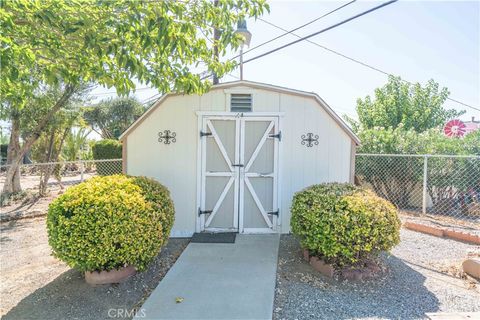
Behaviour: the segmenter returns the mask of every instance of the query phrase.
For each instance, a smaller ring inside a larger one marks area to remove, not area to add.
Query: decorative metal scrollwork
[[[301,142],[302,145],[306,145],[308,147],[312,147],[313,145],[317,145],[320,143],[318,142],[319,136],[317,135],[312,134],[314,133],[308,133],[301,136],[302,141]]]
[[[158,135],[158,142],[164,142],[164,144],[168,144],[175,143],[176,141],[176,133],[171,131],[172,130],[164,130],[163,132],[159,132]]]

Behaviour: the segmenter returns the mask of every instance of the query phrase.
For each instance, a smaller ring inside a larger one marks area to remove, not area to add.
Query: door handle
[[[232,164],[233,167],[244,167],[244,164]]]

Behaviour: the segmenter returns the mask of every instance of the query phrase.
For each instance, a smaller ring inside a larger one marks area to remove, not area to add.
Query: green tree
[[[31,156],[34,161],[41,163],[57,162],[61,160],[62,150],[65,142],[73,126],[77,123],[80,118],[81,114],[79,110],[79,105],[83,104],[85,95],[79,92],[79,94],[71,98],[65,108],[58,111],[50,120],[40,136],[32,147],[31,152]],[[29,131],[36,126],[35,117],[41,118],[45,112],[48,112],[50,106],[49,101],[55,101],[61,94],[61,89],[57,86],[45,88],[45,92],[40,97],[37,101],[37,108],[28,108],[24,109],[25,113],[22,118],[31,120],[25,123],[23,127],[22,134],[29,135]],[[39,167],[40,176],[39,191],[39,196],[45,196],[47,191],[48,181],[53,173],[59,182],[61,179],[61,165],[44,165]],[[25,114],[28,112],[32,112],[32,114]]]
[[[410,84],[401,80],[401,78],[391,76],[385,86],[375,89],[374,99],[368,96],[363,99],[358,98],[356,110],[359,118],[359,122],[347,117],[346,119],[351,125],[354,130],[358,132],[365,129],[386,128],[395,129],[401,127],[405,130],[413,130],[417,132],[422,132],[426,130],[442,126],[449,120],[457,117],[465,113],[464,111],[459,112],[453,109],[445,109],[444,104],[449,94],[447,87],[440,89],[439,84],[433,80],[429,80],[425,86],[418,84]]]
[[[445,109],[444,104],[449,94],[448,89],[439,87],[438,83],[431,80],[424,86],[406,83],[397,77],[390,77],[386,85],[375,90],[374,98],[368,96],[364,99],[357,99],[358,122],[350,118],[346,119],[358,135],[362,143],[358,150],[359,153],[382,154],[464,154],[469,153],[462,139],[452,139],[443,135],[441,129],[446,122],[463,114],[453,109]],[[379,195],[391,201],[401,208],[409,207],[412,192],[418,189],[422,182],[423,168],[423,158],[416,157],[360,156],[356,158],[356,177],[360,182],[369,184]],[[432,169],[430,176],[439,178],[435,181],[431,180],[429,192],[434,202],[442,197],[441,193],[447,190],[447,181],[451,181],[457,167],[453,165],[448,166],[438,165],[446,159],[432,159],[430,164]]]
[[[65,161],[76,161],[80,159],[84,159],[88,158],[89,148],[88,140],[88,136],[92,131],[88,129],[83,127],[78,127],[76,128],[72,128],[66,137],[65,142],[62,149],[62,155]]]
[[[58,85],[43,85],[36,90],[35,95],[31,96],[27,102],[25,107],[20,110],[12,108],[10,111],[10,119],[12,124],[9,143],[7,153],[7,164],[12,164],[17,157],[21,156],[19,162],[23,160],[24,155],[31,150],[33,143],[22,153],[22,148],[25,148],[26,142],[34,137],[36,141],[51,129],[51,124],[59,124],[63,122],[58,120],[63,118],[75,111],[73,109],[76,104],[84,101],[87,88],[85,85],[79,85],[72,93],[68,101],[65,101],[64,107],[56,113],[51,115],[47,122],[42,126],[43,130],[39,132],[35,129],[42,123],[44,118],[49,114],[53,104],[63,95],[64,86],[60,84]],[[19,166],[8,166],[8,173],[12,173],[11,179],[4,182],[6,186],[8,182],[14,190],[20,190],[20,173]],[[22,147],[21,138],[24,142]]]
[[[117,139],[137,118],[141,116],[145,109],[136,99],[127,97],[128,98],[119,98],[103,101],[95,106],[86,109],[83,116],[85,120],[91,127],[97,133],[104,139]]]
[[[210,1],[95,0],[75,1],[51,0],[38,1],[24,0],[1,1],[0,12],[0,22],[2,29],[0,36],[0,58],[2,77],[0,84],[1,106],[1,117],[12,122],[10,145],[15,152],[11,153],[3,191],[9,193],[21,190],[20,185],[15,185],[13,181],[22,158],[36,141],[55,114],[66,106],[71,98],[82,83],[93,83],[115,88],[119,94],[126,94],[135,88],[133,79],[152,86],[163,92],[175,90],[200,93],[208,89],[210,82],[192,71],[198,67],[221,76],[235,67],[234,62],[220,60],[214,55],[214,51],[224,55],[229,47],[235,49],[240,45],[241,36],[235,34],[235,25],[238,20],[248,17],[256,17],[269,9],[264,0],[241,0],[219,1],[216,5]],[[25,138],[21,147],[18,137],[22,110],[29,107],[28,102],[35,97],[42,86],[62,84],[62,95],[50,105],[48,112],[39,120],[29,136]],[[206,38],[212,38],[214,28],[221,30],[219,38],[211,45]]]

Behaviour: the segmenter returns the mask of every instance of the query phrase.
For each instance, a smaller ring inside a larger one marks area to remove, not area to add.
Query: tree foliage
[[[135,87],[133,77],[141,83],[146,83],[164,92],[179,90],[186,92],[201,92],[208,88],[209,83],[201,80],[200,76],[192,72],[192,67],[198,67],[222,75],[234,68],[234,62],[221,62],[213,55],[213,47],[204,37],[211,37],[214,27],[221,30],[220,37],[215,45],[223,55],[229,47],[238,48],[241,38],[234,33],[236,21],[244,17],[257,17],[269,8],[264,0],[243,0],[219,1],[216,7],[211,0],[193,1],[105,0],[66,1],[58,0],[33,1],[29,0],[3,1],[0,10],[0,22],[2,26],[0,56],[2,67],[2,79],[0,90],[3,100],[16,107],[23,107],[41,83],[52,84],[66,83],[75,86],[82,82],[92,82],[109,87],[115,87],[120,94],[128,93]]]
[[[104,139],[118,139],[121,134],[139,117],[142,115],[145,109],[136,99],[127,97],[128,98],[119,98],[103,101],[95,106],[86,109],[83,116],[87,123]]]
[[[221,76],[236,67],[234,62],[220,60],[213,52],[218,52],[223,56],[229,48],[237,49],[242,37],[235,34],[235,25],[240,19],[259,16],[269,9],[265,0],[224,0],[214,3],[210,1],[98,0],[71,1],[53,0],[34,1],[28,0],[1,1],[0,10],[0,22],[2,29],[0,36],[0,64],[2,68],[2,80],[0,84],[1,107],[0,118],[12,121],[11,155],[7,160],[11,165],[7,172],[3,192],[10,193],[22,190],[13,181],[22,158],[36,141],[55,113],[64,108],[72,97],[84,83],[92,83],[115,88],[120,95],[128,94],[135,86],[133,80],[152,86],[162,92],[177,91],[201,93],[208,89],[210,82],[201,78],[196,71],[201,69]],[[24,114],[19,112],[29,105],[29,101],[36,98],[39,91],[43,86],[62,86],[62,95],[52,103],[47,113],[38,120],[29,137],[20,145],[18,136],[20,119]],[[212,36],[214,27],[220,30],[220,37],[211,44],[206,40]]]
[[[66,137],[64,145],[62,149],[62,155],[65,161],[75,161],[81,159],[88,160],[90,152],[89,151],[88,136],[92,131],[84,127],[79,127],[74,129],[72,128]]]
[[[390,77],[387,84],[380,88],[375,89],[374,98],[368,96],[363,99],[358,98],[356,110],[360,121],[358,122],[350,118],[347,119],[356,131],[367,129],[382,128],[391,129],[402,128],[405,130],[413,130],[417,132],[421,132],[444,125],[446,121],[462,115],[465,112],[459,112],[453,109],[445,109],[444,104],[449,94],[448,88],[440,88],[438,83],[433,80],[428,81],[424,87],[418,83],[412,84],[403,81],[398,77]]]
[[[372,154],[422,154],[463,155],[480,154],[480,132],[472,133],[463,138],[452,138],[444,136],[442,129],[446,122],[465,113],[450,109],[445,109],[444,103],[449,94],[446,88],[439,89],[439,85],[431,80],[423,87],[418,83],[413,85],[403,82],[398,78],[391,77],[386,85],[375,90],[375,99],[368,97],[357,101],[358,122],[347,118],[362,142],[357,152]],[[372,187],[376,193],[402,208],[410,207],[413,193],[418,191],[423,182],[424,157],[363,156],[356,158],[356,178],[361,183],[366,183]],[[478,183],[475,172],[480,172],[479,160],[473,159],[428,158],[428,191],[434,205],[438,207],[445,198],[449,204],[454,203],[449,198],[467,190]]]
[[[56,162],[63,160],[61,156],[65,141],[74,125],[79,119],[81,115],[78,108],[80,103],[84,102],[84,96],[80,92],[67,102],[66,108],[54,114],[31,149],[31,157],[35,162],[44,163]],[[23,116],[20,119],[22,134],[27,140],[32,133],[37,125],[37,119],[41,118],[48,112],[51,107],[52,101],[56,101],[62,94],[62,90],[61,86],[47,86],[44,91],[32,100],[33,106],[22,109]],[[52,174],[61,183],[61,165],[56,165],[46,165],[39,168],[40,174],[39,195],[44,196],[47,192],[48,182]]]

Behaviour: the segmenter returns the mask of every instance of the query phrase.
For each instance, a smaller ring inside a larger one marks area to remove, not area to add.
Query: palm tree
[[[88,144],[88,136],[92,131],[82,127],[76,130],[72,129],[66,138],[64,144],[62,151],[62,154],[65,161],[75,161],[84,158],[84,156],[87,152]]]

